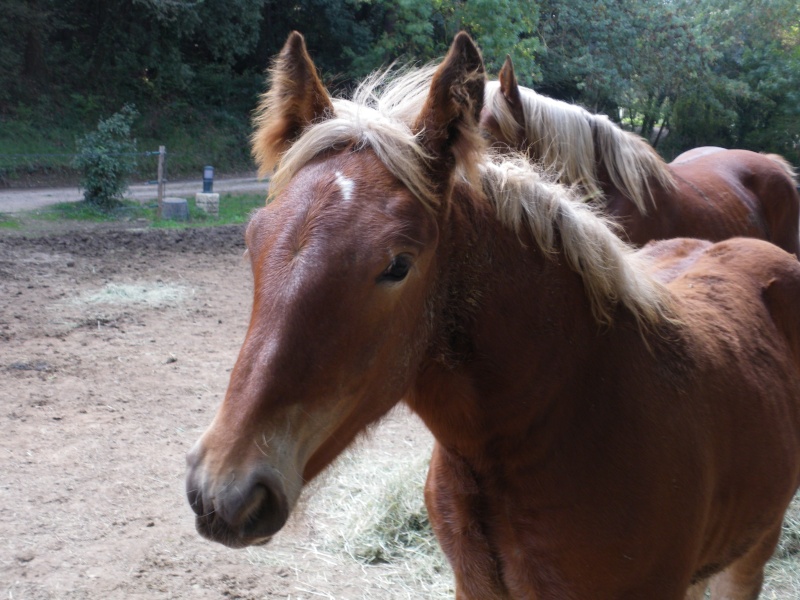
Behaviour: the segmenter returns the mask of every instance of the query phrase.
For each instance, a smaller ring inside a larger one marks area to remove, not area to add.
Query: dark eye
[[[403,280],[407,275],[412,265],[412,257],[408,254],[401,254],[393,258],[391,262],[384,272],[377,278],[377,282],[397,282]]]

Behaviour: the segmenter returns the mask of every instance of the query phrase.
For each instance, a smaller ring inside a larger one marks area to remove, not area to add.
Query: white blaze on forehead
[[[335,175],[336,179],[336,183],[339,185],[342,196],[344,201],[348,202],[351,200],[353,191],[355,185],[353,181],[345,176],[339,171],[336,171]]]

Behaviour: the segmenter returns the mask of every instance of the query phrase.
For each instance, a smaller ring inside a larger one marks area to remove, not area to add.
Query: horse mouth
[[[195,521],[196,530],[203,537],[211,541],[216,542],[233,549],[240,549],[252,546],[263,546],[268,544],[272,539],[274,535],[258,535],[248,534],[242,531],[232,528],[218,518],[216,519],[212,516],[196,516]]]
[[[238,478],[233,474],[226,478],[224,485],[206,485],[208,478],[199,466],[190,464],[186,485],[187,498],[195,516],[195,526],[200,536],[232,548],[240,548],[266,544],[287,522],[292,509],[278,474],[272,467],[264,466],[251,470]]]

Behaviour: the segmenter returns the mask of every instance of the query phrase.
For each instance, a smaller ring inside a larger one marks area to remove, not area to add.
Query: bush
[[[130,137],[132,123],[137,114],[133,106],[125,105],[121,110],[110,117],[99,122],[96,130],[77,140],[78,153],[74,165],[81,173],[81,186],[84,190],[84,201],[104,209],[112,208],[122,197],[127,188],[127,179],[136,167],[136,141]]]

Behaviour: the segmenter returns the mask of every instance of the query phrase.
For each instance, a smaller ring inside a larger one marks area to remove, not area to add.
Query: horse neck
[[[474,204],[454,207],[442,231],[439,255],[439,282],[431,306],[433,317],[431,345],[408,404],[421,416],[441,444],[464,455],[480,455],[490,439],[502,439],[509,444],[520,435],[527,435],[539,417],[556,409],[565,416],[574,408],[563,402],[564,396],[579,397],[565,392],[576,384],[575,373],[589,368],[598,329],[580,278],[565,265],[563,258],[543,255],[528,233],[512,233],[498,222],[491,207]]]
[[[596,165],[595,170],[598,183],[603,196],[596,201],[602,202],[608,209],[606,212],[616,216],[623,216],[630,212],[635,214],[639,213],[638,209],[632,200],[628,191],[620,187],[616,184],[611,176],[607,165],[599,151],[596,155]]]
[[[657,176],[650,174],[644,174],[640,176],[641,201],[646,209],[644,213],[639,205],[633,200],[631,191],[615,182],[609,171],[604,155],[598,150],[596,154],[596,167],[597,179],[602,195],[594,201],[601,205],[605,214],[617,218],[624,224],[637,223],[642,220],[643,215],[651,215],[660,203],[660,199],[668,193],[665,183]],[[647,238],[644,242],[631,240],[639,246],[652,238]]]
[[[624,131],[604,118],[594,117],[591,122],[597,179],[607,211],[611,215],[624,218],[635,217],[650,213],[658,204],[659,198],[670,193],[674,185],[673,177],[671,171],[663,161],[646,142],[633,134]]]

